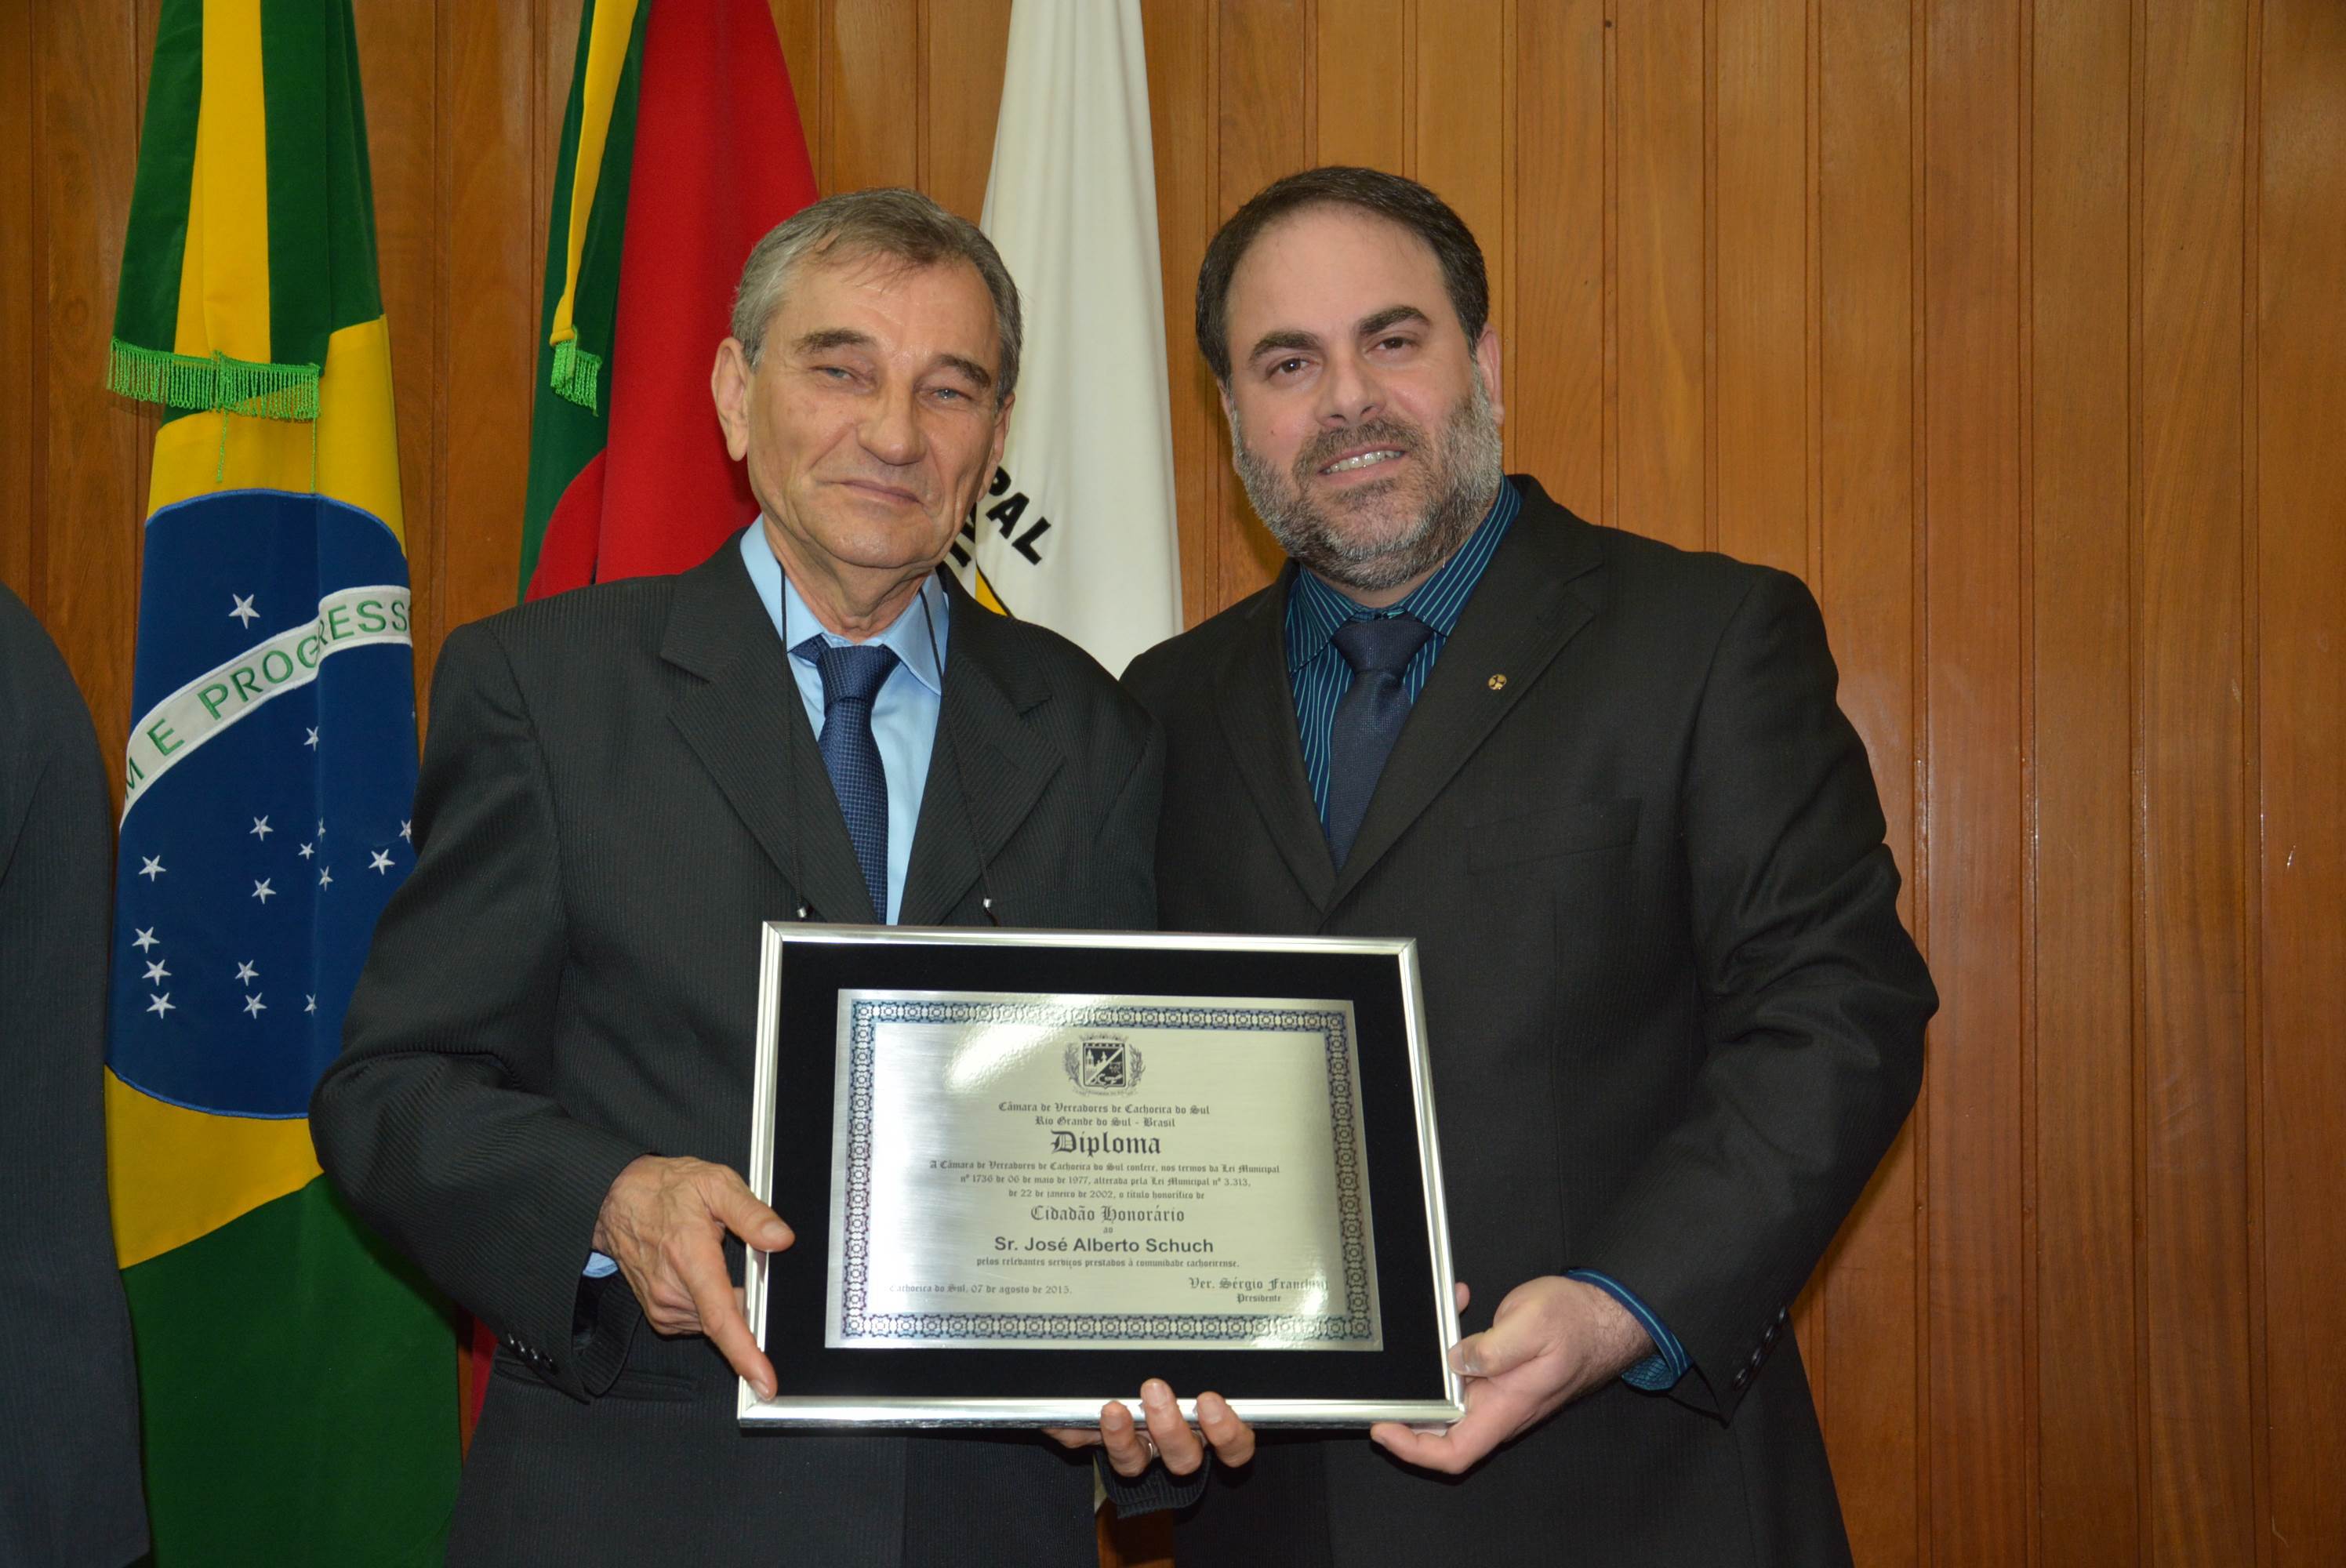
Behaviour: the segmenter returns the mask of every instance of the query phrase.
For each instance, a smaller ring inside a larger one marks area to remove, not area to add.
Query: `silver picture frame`
[[[1248,1370],[1260,1352],[1244,1345],[1211,1350],[1234,1374],[1213,1382],[1240,1418],[1259,1427],[1355,1427],[1389,1420],[1425,1427],[1456,1420],[1463,1412],[1462,1382],[1447,1359],[1459,1334],[1433,1084],[1427,1063],[1423,1002],[1414,940],[1400,939],[827,925],[772,921],[762,927],[748,1180],[761,1202],[775,1204],[778,1096],[785,1076],[781,1033],[786,1004],[818,1008],[824,996],[793,997],[790,951],[918,965],[922,952],[951,952],[1048,973],[1057,962],[1099,964],[1104,952],[1135,953],[1135,961],[1214,965],[1222,958],[1270,955],[1290,962],[1340,957],[1390,966],[1398,998],[1398,1039],[1379,1040],[1381,1048],[1398,1046],[1406,1066],[1409,1113],[1362,1129],[1380,1140],[1403,1134],[1414,1144],[1415,1191],[1374,1193],[1381,1222],[1422,1268],[1407,1278],[1375,1273],[1376,1288],[1409,1310],[1387,1315],[1417,1326],[1405,1344],[1387,1336],[1352,1358],[1375,1356],[1378,1379],[1407,1389],[1360,1397],[1250,1391]],[[1010,1348],[1021,1356],[1051,1357],[1046,1376],[1018,1379],[1054,1391],[1030,1393],[951,1387],[968,1380],[941,1375],[938,1394],[857,1390],[854,1359],[883,1351],[823,1349],[819,1363],[840,1375],[813,1380],[831,1386],[800,1387],[777,1359],[781,1386],[770,1400],[738,1380],[738,1419],[745,1428],[1095,1426],[1107,1404],[1121,1400],[1139,1418],[1139,1377],[1120,1387],[1106,1368],[1141,1366],[1149,1349]],[[770,1351],[770,1316],[776,1307],[776,1255],[750,1249],[743,1276],[746,1315],[761,1349]],[[812,1195],[797,1192],[780,1208],[799,1231],[798,1247],[842,1246],[827,1223],[813,1224]],[[1381,1105],[1397,1105],[1396,1065],[1380,1054]],[[832,1052],[834,1036],[793,1041],[794,1053]],[[1197,1389],[1176,1386],[1183,1416],[1194,1420]],[[909,1351],[923,1358],[954,1358],[954,1347]],[[1385,1173],[1409,1163],[1396,1156]]]

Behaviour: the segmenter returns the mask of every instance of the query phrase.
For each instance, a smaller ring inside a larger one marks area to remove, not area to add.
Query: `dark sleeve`
[[[1896,1135],[1919,1091],[1925,1022],[1936,1006],[1935,991],[1894,907],[1899,883],[1864,747],[1835,703],[1836,675],[1817,607],[1799,580],[1770,571],[1757,580],[1726,626],[1707,677],[1683,782],[1682,816],[1697,962],[1709,1046],[1687,1118],[1659,1142],[1573,1260],[1633,1288],[1675,1332],[1701,1377],[1680,1381],[1674,1396],[1728,1416],[1780,1336],[1781,1318]]]
[[[383,914],[346,1018],[343,1052],[313,1093],[311,1123],[323,1168],[362,1218],[413,1257],[443,1289],[478,1316],[547,1381],[583,1400],[616,1378],[638,1317],[627,1289],[580,1290],[600,1202],[617,1175],[646,1148],[567,1115],[553,1096],[559,990],[567,957],[557,838],[542,753],[523,695],[494,630],[474,626],[453,633],[441,653],[415,809],[417,864]],[[573,1324],[584,1304],[607,1319]]]
[[[1119,1517],[1129,1519],[1149,1513],[1187,1509],[1203,1496],[1216,1462],[1210,1447],[1205,1448],[1200,1467],[1187,1478],[1171,1475],[1161,1463],[1152,1462],[1138,1477],[1127,1480],[1117,1473],[1104,1459],[1095,1458],[1095,1467],[1108,1500],[1114,1502]]]
[[[0,1332],[17,1351],[0,1386],[0,1563],[124,1563],[145,1552],[148,1539],[140,1482],[138,1419],[130,1328],[109,1219],[103,1102],[112,828],[106,776],[89,716],[62,657],[29,610],[0,586],[0,1083],[1,1252],[9,1288],[0,1295]]]

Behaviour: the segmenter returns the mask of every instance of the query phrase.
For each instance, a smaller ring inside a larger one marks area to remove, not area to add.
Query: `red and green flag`
[[[582,17],[553,205],[520,581],[525,598],[620,577],[675,572],[698,564],[758,509],[740,468],[728,458],[708,392],[715,347],[727,334],[738,271],[755,240],[818,195],[786,66],[766,0],[589,0]]]
[[[381,910],[413,862],[408,820],[416,769],[411,605],[360,76],[348,0],[162,0],[108,372],[115,392],[161,406],[147,518],[117,884],[106,1094],[115,1234],[137,1339],[155,1563],[418,1564],[439,1562],[456,1484],[457,1420],[449,1314],[426,1284],[350,1217],[320,1173],[305,1118],[311,1087],[339,1050],[342,1016]]]

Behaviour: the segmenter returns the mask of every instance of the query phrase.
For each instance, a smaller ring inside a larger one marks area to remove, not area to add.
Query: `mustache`
[[[1423,433],[1414,426],[1402,422],[1386,419],[1344,429],[1321,432],[1300,451],[1293,465],[1299,478],[1314,473],[1321,466],[1350,450],[1367,445],[1389,446],[1412,452],[1423,443]]]

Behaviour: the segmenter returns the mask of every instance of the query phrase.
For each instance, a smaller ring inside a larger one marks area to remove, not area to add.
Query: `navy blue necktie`
[[[894,651],[878,643],[836,647],[818,635],[800,644],[792,652],[817,664],[823,682],[825,717],[819,745],[879,922],[887,923],[889,803],[885,769],[872,729],[873,699],[899,661]]]
[[[1354,679],[1337,706],[1332,724],[1325,832],[1334,862],[1340,871],[1347,860],[1388,757],[1408,717],[1411,706],[1402,675],[1433,630],[1426,624],[1406,614],[1347,622],[1333,634],[1333,642],[1354,673]]]

